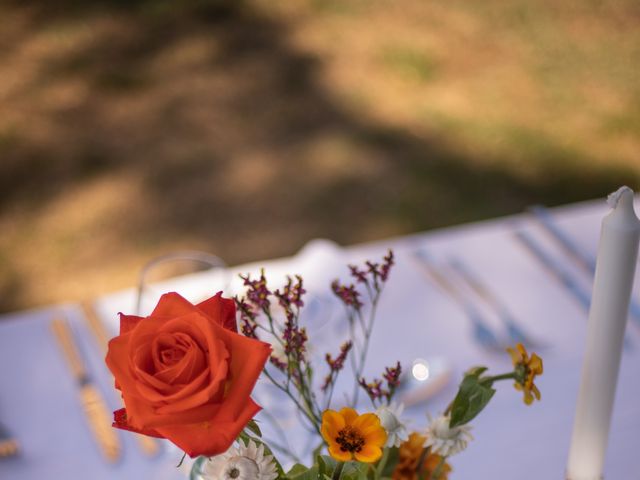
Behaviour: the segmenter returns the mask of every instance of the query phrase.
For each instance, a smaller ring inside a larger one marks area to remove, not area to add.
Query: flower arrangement
[[[241,276],[247,291],[242,298],[226,299],[220,294],[194,306],[175,292],[163,295],[151,315],[145,318],[120,314],[120,335],[111,340],[106,358],[126,407],[113,413],[115,427],[169,440],[194,459],[191,479],[217,480],[238,479],[265,480],[286,479],[357,480],[374,479],[447,480],[452,470],[448,459],[464,450],[472,438],[470,422],[486,407],[496,391],[493,385],[502,380],[512,380],[528,405],[541,398],[534,379],[543,372],[542,359],[534,353],[530,355],[522,345],[507,349],[513,361],[512,371],[490,376],[486,367],[474,367],[465,373],[456,395],[444,412],[431,420],[423,431],[410,431],[403,419],[403,406],[393,399],[403,380],[400,362],[386,368],[380,378],[364,379],[363,374],[378,304],[395,261],[391,250],[380,263],[366,262],[363,267],[350,266],[352,284],[332,283],[331,289],[345,308],[349,339],[325,356],[324,375],[318,382],[315,374],[322,366],[315,365],[309,352],[309,336],[300,319],[305,291],[302,277],[289,278],[283,288],[270,290],[263,271],[259,277]],[[260,408],[250,397],[260,374],[270,381],[296,408],[310,431],[318,438],[309,464],[297,463],[285,472],[275,453],[277,444],[263,436],[254,418]],[[353,388],[338,401],[333,398],[337,381],[348,362],[353,376]],[[371,408],[361,412],[360,393],[367,395]],[[236,311],[240,321],[240,332],[236,325]]]

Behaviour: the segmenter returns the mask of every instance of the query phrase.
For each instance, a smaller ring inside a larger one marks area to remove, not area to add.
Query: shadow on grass
[[[321,60],[293,47],[286,24],[237,2],[77,1],[61,2],[9,2],[5,8],[28,9],[29,25],[11,44],[15,48],[30,36],[51,28],[73,31],[79,25],[97,30],[86,44],[77,45],[66,55],[52,55],[39,76],[21,86],[17,99],[28,104],[30,96],[50,85],[82,84],[79,101],[46,111],[48,135],[32,138],[31,131],[9,130],[0,133],[0,215],[18,202],[35,211],[86,181],[110,174],[138,185],[145,200],[122,212],[118,222],[103,226],[125,245],[183,236],[209,241],[218,254],[232,263],[291,254],[309,239],[320,235],[347,244],[517,212],[532,203],[561,204],[605,195],[623,183],[640,186],[632,169],[605,168],[549,142],[525,135],[518,141],[541,156],[530,175],[513,170],[503,158],[487,159],[468,153],[444,138],[420,137],[359,115],[320,83]],[[0,291],[0,298],[18,299],[0,309],[23,307],[17,292]],[[0,283],[1,289],[19,289],[20,279]]]

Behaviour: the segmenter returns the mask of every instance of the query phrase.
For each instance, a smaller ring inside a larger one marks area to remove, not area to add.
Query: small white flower
[[[272,456],[264,454],[264,447],[262,444],[258,445],[253,441],[249,441],[247,445],[241,444],[231,447],[223,454],[207,459],[202,466],[201,471],[201,478],[205,480],[275,480],[278,475],[276,469],[275,463]]]
[[[434,419],[430,419],[430,424],[426,431],[427,440],[425,446],[432,446],[432,452],[445,457],[456,454],[464,450],[467,446],[469,440],[473,439],[470,431],[471,427],[468,425],[463,425],[449,428],[450,416],[446,415],[442,415]]]
[[[405,406],[401,404],[392,403],[387,406],[380,406],[375,413],[379,417],[381,425],[387,431],[387,441],[386,446],[390,447],[394,446],[399,447],[402,443],[408,439],[408,433],[406,423],[401,420],[401,416]]]

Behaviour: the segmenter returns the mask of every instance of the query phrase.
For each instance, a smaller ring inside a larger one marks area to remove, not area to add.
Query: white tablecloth
[[[587,313],[577,300],[515,239],[514,232],[521,229],[531,234],[590,292],[591,279],[530,216],[526,214],[346,248],[321,240],[312,241],[294,257],[235,267],[226,272],[214,271],[184,276],[156,286],[145,298],[146,310],[156,302],[154,295],[173,289],[195,302],[223,288],[228,295],[243,292],[237,273],[254,272],[265,266],[269,281],[278,287],[287,273],[304,275],[310,304],[303,316],[316,343],[314,353],[320,359],[329,343],[334,354],[346,331],[339,307],[332,298],[328,284],[334,277],[349,278],[345,264],[381,259],[387,248],[394,248],[397,261],[381,302],[365,376],[379,376],[384,367],[399,360],[406,365],[416,358],[443,359],[452,367],[453,381],[436,397],[407,411],[416,429],[426,426],[426,413],[439,414],[453,396],[464,369],[482,363],[498,373],[510,369],[509,355],[489,352],[474,341],[465,311],[428,278],[412,253],[423,247],[438,264],[453,256],[463,260],[501,298],[523,328],[545,346],[540,351],[546,370],[537,383],[542,393],[542,401],[527,407],[509,383],[503,383],[487,409],[473,423],[474,440],[465,452],[451,459],[455,479],[563,479],[570,438],[585,341]],[[129,433],[118,432],[124,446],[123,460],[112,466],[102,462],[80,412],[73,382],[49,330],[48,321],[61,310],[72,320],[92,372],[113,408],[117,407],[116,395],[90,332],[76,305],[67,305],[3,316],[0,323],[0,419],[16,434],[24,449],[19,458],[0,460],[0,478],[15,479],[64,478],[176,478],[179,473],[173,467],[181,455],[168,446],[160,457],[152,460],[141,455]],[[640,427],[640,383],[637,372],[640,365],[640,329],[631,321],[626,331],[635,348],[624,350],[607,457],[605,478],[618,480],[637,479],[640,465],[636,442]],[[558,223],[584,250],[595,254],[601,219],[608,209],[603,200],[551,210]],[[302,455],[307,437],[266,385],[259,384],[255,398],[282,420],[293,449]],[[135,293],[133,289],[99,298],[98,309],[111,332],[117,332],[117,312],[133,312]],[[504,336],[505,329],[495,312],[480,300],[473,299],[496,333]],[[275,434],[266,416],[260,418],[266,434]],[[341,408],[339,392],[334,398],[334,408]],[[324,366],[318,365],[320,382]],[[640,298],[637,284],[633,298]]]

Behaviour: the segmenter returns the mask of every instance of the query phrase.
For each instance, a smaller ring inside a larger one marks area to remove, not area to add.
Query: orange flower
[[[543,373],[543,364],[542,360],[537,354],[533,353],[529,356],[524,346],[519,342],[515,349],[511,348],[507,348],[507,352],[511,355],[516,375],[516,381],[513,386],[518,390],[523,391],[525,404],[530,405],[534,399],[540,400],[541,396],[540,392],[534,383],[535,377]]]
[[[417,472],[419,462],[423,452],[426,438],[414,432],[410,435],[408,440],[399,447],[399,453],[398,461],[392,475],[392,480],[417,480],[418,476]],[[428,454],[425,459],[422,466],[423,480],[432,480],[432,475],[442,460],[442,456],[435,454]],[[449,472],[452,470],[449,464],[444,462],[440,468],[440,474],[437,480],[447,480]]]
[[[226,451],[247,423],[261,408],[249,397],[271,351],[268,344],[236,334],[234,302],[217,295],[197,305],[193,305],[175,292],[162,296],[152,314],[146,318],[124,315],[120,316],[120,335],[110,341],[106,360],[124,400],[125,408],[115,412],[115,427],[170,440],[192,457],[200,455],[212,456]]]
[[[402,443],[399,448],[398,455],[398,460],[392,476],[393,480],[415,480],[417,477],[416,473],[419,460],[422,454],[426,437],[420,435],[414,432],[410,434],[408,440]]]
[[[329,453],[334,459],[344,462],[351,460],[355,457],[357,461],[368,463],[376,462],[382,455],[382,449],[388,436],[381,425],[378,417],[372,413],[367,413],[360,415],[354,410],[350,408],[343,408],[338,412],[331,410],[327,410],[323,413],[321,431],[322,436],[329,446]]]
[[[444,461],[443,457],[437,454],[429,454],[425,460],[423,466],[424,480],[448,480],[448,475],[452,469],[450,465],[445,461]],[[437,477],[433,477],[442,461],[443,462],[438,476]]]

